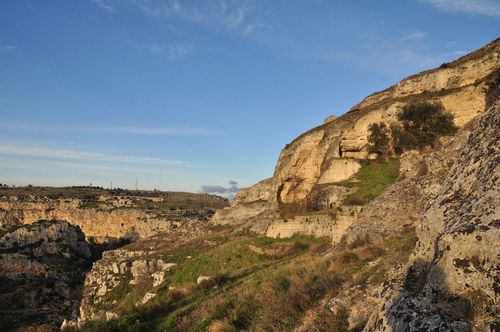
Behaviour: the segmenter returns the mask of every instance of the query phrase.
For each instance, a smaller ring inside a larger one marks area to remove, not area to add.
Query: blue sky
[[[227,193],[271,176],[280,150],[299,134],[321,123],[328,115],[344,113],[368,94],[385,88],[406,76],[456,58],[482,46],[500,36],[500,2],[491,0],[408,0],[402,1],[240,0],[185,1],[177,0],[51,0],[44,1],[0,0],[0,183],[20,185],[95,185],[133,188],[137,177],[140,189],[159,188],[161,172],[161,189],[194,191],[207,190]]]

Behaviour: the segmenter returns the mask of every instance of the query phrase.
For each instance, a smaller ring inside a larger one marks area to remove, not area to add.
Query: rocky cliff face
[[[82,231],[78,228],[62,221],[40,221],[30,225],[22,226],[16,230],[7,233],[0,238],[0,325],[3,330],[12,330],[23,327],[41,325],[48,330],[53,330],[58,328],[63,319],[70,317],[77,312],[81,295],[81,288],[86,273],[91,267],[91,251]]]
[[[164,205],[168,202],[168,198],[158,197],[118,196],[101,196],[91,201],[79,198],[58,198],[54,199],[46,197],[32,196],[22,198],[15,196],[0,198],[0,229],[17,224],[28,224],[41,220],[65,220],[81,228],[83,232],[97,242],[107,242],[113,239],[134,239],[148,237],[163,232],[169,232],[176,228],[179,223],[195,220],[206,221],[212,216],[214,207],[226,205],[221,198],[213,197],[206,195],[207,205],[194,208],[171,208]]]
[[[464,57],[435,69],[412,76],[385,90],[371,95],[342,116],[329,118],[320,126],[305,133],[286,146],[280,155],[273,177],[241,192],[231,206],[216,213],[212,222],[235,224],[272,237],[289,237],[299,234],[331,237],[337,250],[362,248],[373,243],[385,243],[393,237],[417,228],[418,241],[408,263],[393,267],[386,273],[390,279],[376,286],[376,281],[364,290],[347,284],[329,303],[331,311],[335,313],[348,308],[350,328],[383,331],[488,331],[498,329],[499,255],[500,171],[499,167],[500,117],[500,39]],[[409,151],[400,156],[399,178],[376,198],[361,206],[354,206],[356,213],[345,218],[338,213],[348,209],[341,202],[351,192],[340,183],[351,178],[370,157],[367,148],[367,128],[372,122],[393,122],[396,115],[407,103],[420,100],[441,102],[447,112],[452,113],[460,130],[453,138],[442,139],[432,151]],[[327,213],[310,213],[314,210],[325,209]],[[302,330],[311,327],[305,323]],[[287,217],[286,211],[294,212]]]
[[[437,195],[427,203],[418,230],[419,240],[407,266],[400,270],[393,281],[387,284],[383,294],[383,304],[364,330],[395,331],[413,331],[432,330],[447,331],[494,330],[498,328],[500,271],[498,270],[500,226],[500,100],[480,120],[459,152],[458,156]]]
[[[350,177],[358,170],[359,166],[356,160],[345,158],[371,158],[367,148],[367,131],[370,124],[381,121],[391,122],[399,111],[409,102],[418,100],[437,101],[442,103],[446,111],[452,113],[458,126],[463,126],[490,107],[500,93],[500,40],[496,40],[488,45],[464,57],[435,69],[412,76],[385,90],[372,95],[353,107],[351,111],[337,118],[329,118],[324,124],[305,133],[286,146],[280,155],[273,177],[258,184],[239,195],[229,208],[217,213],[213,219],[214,223],[232,223],[235,219],[240,223],[248,222],[255,231],[265,232],[267,225],[277,216],[276,212],[280,206],[289,204],[306,206],[308,200],[320,186],[324,187]],[[326,199],[324,208],[328,208],[330,202]],[[334,200],[334,193],[330,199]],[[258,220],[259,226],[254,222]]]
[[[142,286],[151,281],[151,288],[162,282],[163,275],[171,265],[158,258],[147,258],[161,242],[160,247],[209,233],[205,227],[215,208],[225,206],[226,201],[221,197],[184,193],[153,193],[143,192],[141,196],[129,194],[115,195],[105,190],[92,188],[2,188],[0,195],[0,330],[7,331],[42,325],[42,330],[57,330],[65,320],[65,327],[79,317],[83,320],[90,318],[105,318],[108,302],[102,298],[107,298],[120,286],[129,286],[128,282],[136,282]],[[127,238],[140,241],[129,246],[143,246],[136,250],[111,250],[128,243]]]
[[[89,320],[109,320],[118,318],[121,312],[134,308],[139,309],[148,302],[156,297],[157,293],[166,293],[164,282],[176,267],[180,257],[174,257],[164,253],[173,248],[180,248],[194,239],[198,239],[206,246],[211,247],[216,243],[202,239],[213,233],[212,229],[208,228],[206,223],[192,222],[181,223],[172,231],[167,234],[157,235],[146,238],[140,239],[119,249],[107,251],[102,254],[102,258],[94,262],[90,270],[86,275],[82,290],[82,299],[79,310],[65,320],[61,326],[63,330],[72,327],[77,328]],[[189,254],[186,259],[190,259]]]
[[[194,209],[190,198],[188,207],[176,208],[163,197],[108,196],[90,200],[80,197],[62,198],[3,196],[0,201],[0,327],[8,329],[45,323],[48,329],[59,327],[70,328],[121,330],[173,330],[216,329],[217,323],[230,329],[281,330],[334,330],[342,312],[347,312],[341,324],[355,330],[377,331],[484,331],[498,329],[500,209],[500,44],[498,40],[454,62],[408,78],[384,91],[371,95],[342,117],[329,117],[324,124],[301,135],[282,151],[273,177],[239,192],[231,206],[216,212],[212,223],[231,225],[223,228],[205,223],[214,208],[225,206],[221,200],[204,200]],[[345,203],[359,179],[358,175],[370,165],[366,139],[368,125],[381,120],[390,121],[407,102],[421,99],[439,101],[452,113],[461,129],[454,137],[442,139],[432,151],[409,151],[394,160],[400,171],[376,196],[362,202]],[[81,230],[101,242],[114,238],[136,237],[138,241],[103,254],[101,259],[91,264],[91,250]],[[309,237],[278,239],[295,235],[309,235],[332,238],[333,244]],[[240,231],[247,228],[275,239],[251,236]],[[41,218],[65,218],[70,222],[50,221],[35,222]],[[336,318],[331,326],[321,319],[333,313]]]

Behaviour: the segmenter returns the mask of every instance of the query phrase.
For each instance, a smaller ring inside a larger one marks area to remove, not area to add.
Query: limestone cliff
[[[329,117],[325,123],[303,134],[285,147],[279,157],[273,177],[241,192],[229,208],[216,213],[212,220],[216,223],[248,223],[254,231],[265,232],[269,223],[277,217],[279,207],[290,205],[307,206],[312,196],[318,189],[349,178],[360,168],[356,159],[371,158],[367,146],[367,136],[368,126],[372,123],[382,121],[391,121],[407,102],[419,100],[438,101],[442,103],[446,111],[454,114],[456,125],[461,127],[486,110],[500,94],[500,40],[498,39],[484,47],[457,60],[407,78],[382,92],[378,92],[366,98],[345,114],[337,118]],[[324,209],[329,207],[336,202],[336,193],[332,190],[332,196],[324,198]]]
[[[187,195],[179,205],[183,206],[188,202],[195,202],[199,200],[200,206],[186,207],[171,206],[171,197],[118,196],[102,195],[92,200],[72,197],[64,198],[51,198],[44,196],[5,196],[0,198],[0,229],[19,224],[28,224],[41,220],[64,220],[81,228],[88,238],[92,238],[97,242],[106,242],[112,239],[120,239],[125,238],[132,239],[148,237],[163,232],[169,232],[176,228],[179,223],[195,220],[206,221],[212,216],[214,209],[225,205],[224,199],[214,196],[180,193],[171,195]]]
[[[91,265],[91,251],[82,231],[78,228],[62,221],[40,221],[29,225],[23,226],[0,237],[0,326],[3,331],[16,330],[17,328],[40,325],[46,330],[56,330],[64,319],[72,316],[77,312],[84,278]]]
[[[203,245],[209,248],[217,243],[206,239],[214,232],[207,224],[194,221],[183,223],[167,234],[161,234],[141,239],[117,249],[104,252],[101,259],[94,262],[83,283],[82,300],[80,304],[79,311],[66,319],[61,326],[63,330],[70,327],[78,327],[88,321],[97,319],[108,320],[116,318],[123,312],[124,302],[133,299],[133,303],[127,304],[139,310],[142,306],[154,298],[159,293],[167,293],[173,289],[166,288],[164,283],[176,268],[179,258],[164,253],[167,251],[179,248],[182,252],[184,246],[196,239],[200,242],[197,246]],[[191,255],[187,255],[186,259],[190,259]]]
[[[1,188],[0,194],[0,331],[10,331],[37,326],[44,331],[57,330],[65,320],[67,325],[81,315],[82,320],[101,317],[106,314],[103,298],[122,284],[123,279],[130,277],[138,283],[142,285],[151,278],[151,287],[155,287],[163,281],[163,275],[171,265],[158,258],[147,259],[146,254],[153,252],[160,242],[160,249],[167,245],[179,244],[188,239],[211,232],[206,229],[207,221],[213,214],[215,208],[225,206],[226,200],[218,196],[185,193],[149,192],[132,193],[127,191],[119,195],[99,188]],[[129,247],[142,246],[140,250],[122,250],[113,250],[128,243]],[[130,244],[131,238],[139,242]]]
[[[446,331],[495,330],[499,313],[498,297],[500,278],[498,266],[500,247],[498,240],[500,236],[500,100],[480,120],[459,152],[458,157],[434,199],[428,202],[418,229],[419,240],[407,266],[399,271],[392,282],[387,283],[385,289],[382,293],[383,301],[378,311],[371,319],[365,330],[394,331],[410,331],[433,330]]]

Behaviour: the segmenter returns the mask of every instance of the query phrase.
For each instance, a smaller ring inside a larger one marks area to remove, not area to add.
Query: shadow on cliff
[[[135,234],[119,239],[110,239],[103,243],[97,243],[90,238],[86,238],[80,228],[71,226],[79,236],[78,240],[81,246],[76,245],[72,247],[64,243],[62,239],[45,239],[24,245],[19,242],[14,242],[11,247],[0,247],[0,331],[16,331],[20,330],[53,331],[58,330],[64,319],[73,319],[79,316],[79,308],[82,300],[84,283],[87,274],[91,269],[94,262],[102,258],[102,252],[121,247],[133,241]],[[90,255],[84,255],[77,248],[87,247],[90,251]],[[48,225],[62,222],[55,220],[50,221],[40,221]],[[10,230],[5,236],[9,237],[16,228]],[[31,225],[20,226],[28,229]],[[40,249],[46,244],[46,249]]]
[[[391,304],[387,306],[386,316],[388,323],[394,332],[411,331],[461,331],[465,332],[472,331],[472,322],[474,309],[470,300],[462,295],[454,294],[449,290],[446,280],[446,273],[437,265],[417,259],[407,271],[403,286],[404,290],[400,297],[393,300]],[[380,319],[375,323],[379,328],[383,321]]]
[[[87,237],[87,241],[89,244],[92,256],[92,262],[102,259],[103,252],[118,249],[133,242],[135,242],[139,235],[135,233],[133,234],[128,234],[127,236],[120,238],[109,238],[108,241],[101,243],[96,243],[92,237]]]

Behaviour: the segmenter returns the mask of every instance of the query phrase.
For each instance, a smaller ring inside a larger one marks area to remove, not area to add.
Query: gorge
[[[0,188],[0,323],[2,330],[135,331],[376,331],[492,331],[500,329],[498,295],[500,288],[500,38],[477,50],[434,69],[411,76],[385,90],[370,95],[341,116],[327,118],[324,123],[300,135],[281,151],[272,177],[240,191],[232,202],[213,195],[184,193],[115,191],[93,188]],[[440,137],[433,146],[384,157],[370,151],[369,130],[371,123],[396,123],[398,114],[408,104],[422,101],[441,104],[447,114],[452,114],[458,130],[453,136]]]

